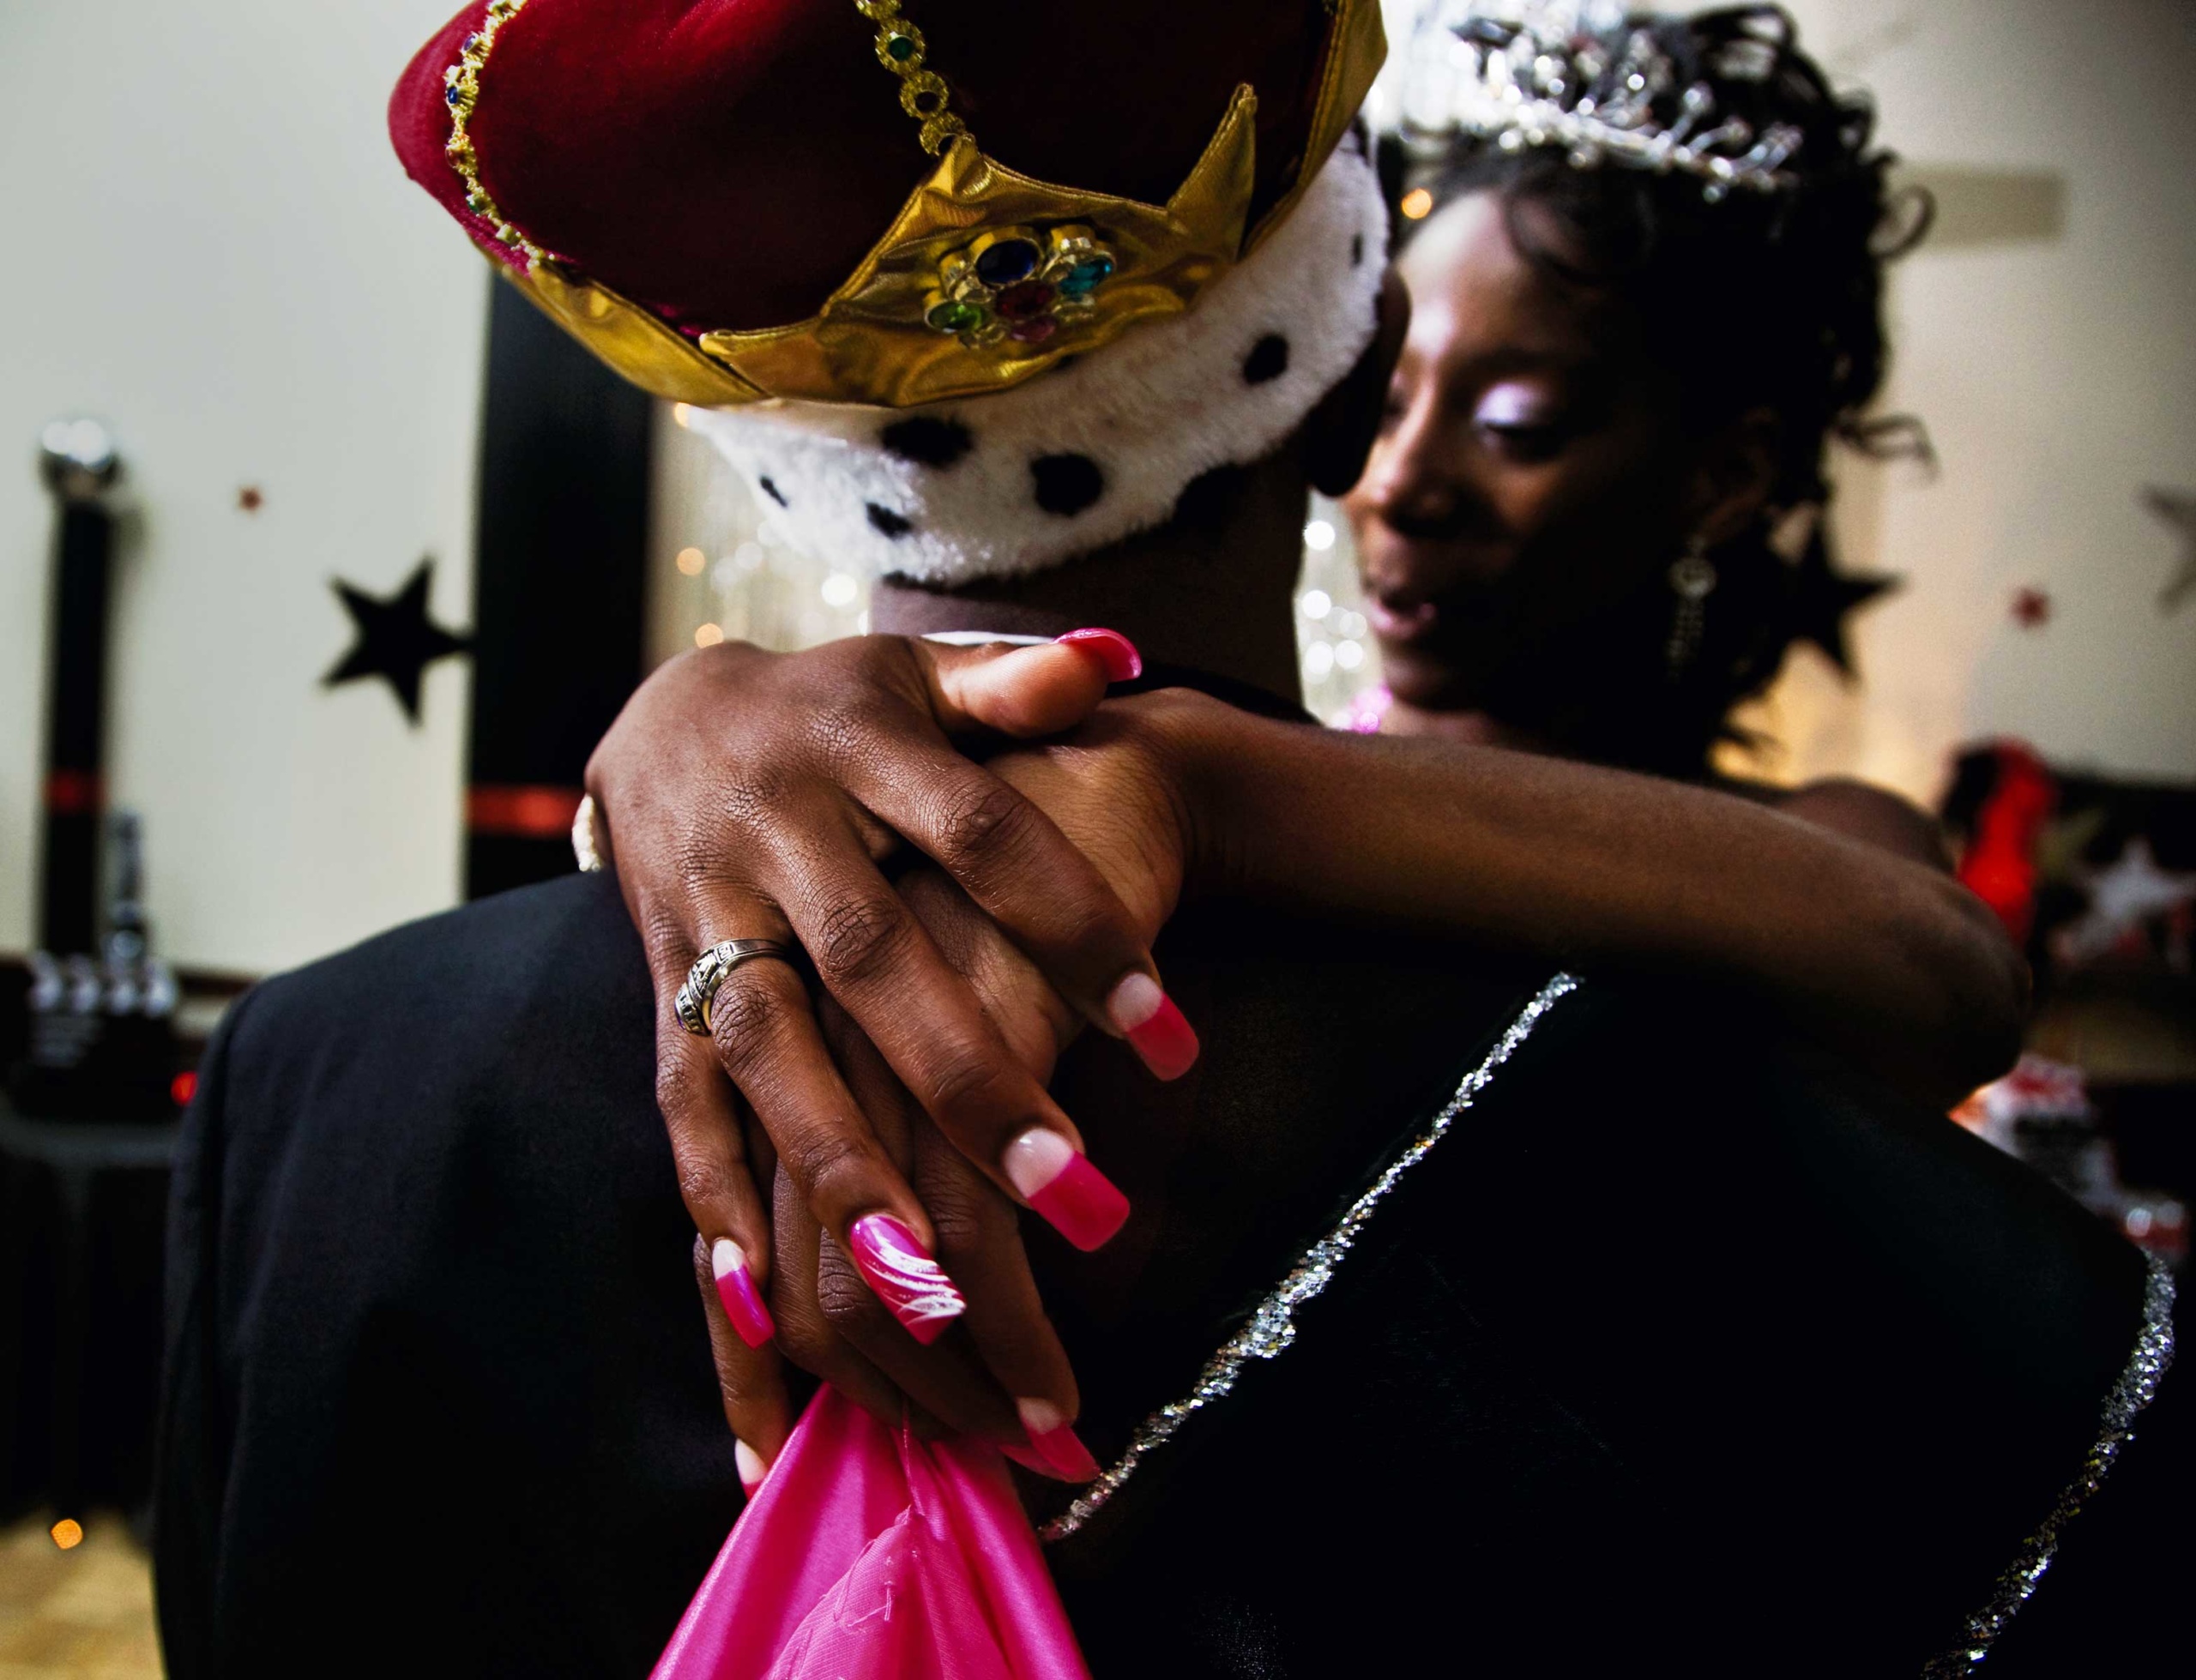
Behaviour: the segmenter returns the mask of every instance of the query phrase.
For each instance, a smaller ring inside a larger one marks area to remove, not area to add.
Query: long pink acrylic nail
[[[1034,1473],[1049,1478],[1054,1475],[1050,1466],[1031,1447],[1001,1444],[998,1449],[1004,1457]]]
[[[926,1346],[935,1341],[965,1310],[966,1301],[934,1259],[904,1224],[889,1214],[873,1213],[854,1222],[849,1231],[851,1257],[864,1280],[913,1337]]]
[[[1002,1164],[1007,1177],[1033,1207],[1077,1248],[1089,1252],[1101,1246],[1117,1234],[1131,1208],[1126,1197],[1059,1132],[1039,1126],[1024,1133],[1008,1146]]]
[[[1057,1406],[1042,1400],[1020,1399],[1016,1406],[1029,1442],[1029,1452],[1040,1462],[1033,1465],[1018,1452],[1011,1455],[1027,1466],[1069,1482],[1085,1483],[1099,1476],[1100,1467]]]
[[[1195,1031],[1155,979],[1140,972],[1125,976],[1115,987],[1107,1004],[1110,1019],[1151,1072],[1161,1080],[1172,1080],[1185,1073],[1199,1057],[1199,1045]]]
[[[1139,652],[1130,640],[1115,630],[1101,628],[1086,628],[1070,631],[1055,638],[1056,642],[1084,647],[1099,656],[1111,683],[1132,681],[1142,675],[1143,663]]]
[[[758,1348],[775,1336],[775,1322],[747,1268],[745,1254],[738,1243],[728,1238],[718,1238],[711,1246],[711,1262],[718,1293],[734,1330],[749,1348]]]

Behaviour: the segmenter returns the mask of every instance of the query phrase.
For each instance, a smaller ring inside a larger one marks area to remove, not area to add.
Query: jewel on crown
[[[1800,148],[1803,135],[1790,124],[1772,123],[1758,134],[1741,116],[1718,114],[1714,90],[1704,81],[1679,88],[1680,72],[1650,30],[1610,0],[1437,0],[1425,9],[1403,66],[1397,123],[1409,145],[1431,150],[1460,132],[1474,134],[1507,151],[1560,147],[1576,167],[1615,166],[1695,176],[1711,202],[1734,188],[1773,192],[1796,184],[1783,166]],[[1765,79],[1776,63],[1770,42],[1741,40],[1724,48],[1717,73],[1732,79]]]
[[[1114,255],[1089,226],[1065,223],[1046,231],[1019,226],[992,230],[944,259],[938,285],[927,296],[924,320],[935,331],[954,334],[968,348],[987,348],[1006,340],[1037,346],[1052,338],[1061,326],[1085,320],[1095,311],[1094,294],[1116,268]]]

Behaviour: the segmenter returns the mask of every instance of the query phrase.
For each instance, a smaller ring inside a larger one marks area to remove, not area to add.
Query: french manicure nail
[[[1200,1045],[1194,1030],[1155,979],[1140,972],[1131,972],[1115,986],[1107,1002],[1108,1016],[1148,1068],[1158,1079],[1172,1080],[1186,1072],[1198,1058]]]
[[[745,1442],[735,1438],[735,1463],[744,1492],[751,1499],[758,1492],[769,1468],[760,1455]]]
[[[758,1348],[775,1336],[775,1322],[749,1271],[743,1249],[730,1238],[718,1238],[711,1246],[711,1262],[718,1292],[731,1323],[745,1344],[751,1348]]]
[[[1017,1409],[1033,1451],[1046,1472],[1065,1481],[1084,1484],[1098,1477],[1101,1467],[1071,1427],[1063,1412],[1055,1405],[1041,1399],[1017,1399]]]
[[[1078,1249],[1089,1252],[1101,1247],[1117,1233],[1130,1213],[1130,1202],[1117,1188],[1058,1131],[1039,1126],[1024,1133],[1007,1146],[1002,1164],[1006,1176],[1031,1207]]]
[[[1071,631],[1054,638],[1058,643],[1083,646],[1098,655],[1112,683],[1134,680],[1143,673],[1143,662],[1137,648],[1130,640],[1117,631],[1101,628],[1086,628]]]
[[[931,1345],[965,1310],[966,1303],[956,1286],[904,1223],[888,1214],[873,1213],[856,1220],[849,1230],[851,1259],[867,1284],[918,1343]]]

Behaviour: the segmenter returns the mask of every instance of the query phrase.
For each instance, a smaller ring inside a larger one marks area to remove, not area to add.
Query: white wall
[[[110,722],[110,798],[146,816],[151,907],[161,948],[184,963],[254,971],[293,963],[457,898],[466,669],[459,660],[431,668],[416,732],[378,682],[323,691],[318,681],[351,641],[330,577],[387,593],[432,552],[436,617],[460,627],[469,619],[472,500],[486,275],[468,244],[401,172],[386,138],[383,106],[399,70],[455,0],[383,0],[369,7],[235,0],[6,0],[0,15],[0,316],[7,336],[0,354],[0,951],[30,941],[51,509],[33,470],[38,431],[52,415],[88,410],[112,424],[127,459],[138,527],[118,569]],[[256,515],[238,506],[246,485],[265,496]]]
[[[1845,467],[1840,526],[1849,564],[1904,573],[1908,588],[1855,621],[1863,689],[1843,692],[1811,653],[1799,657],[1766,716],[1790,744],[1788,774],[1853,768],[1926,798],[1936,792],[1948,748],[2000,732],[2027,738],[2054,761],[2135,777],[2196,780],[2196,597],[2169,617],[2158,604],[2186,545],[2137,499],[2145,484],[2196,492],[2196,7],[2176,0],[1790,0],[1803,34],[1833,70],[1874,89],[1883,137],[1944,199],[1943,232],[1897,269],[1891,299],[1896,360],[1885,404],[1926,420],[1943,461],[1934,479],[1909,467]],[[2052,603],[2048,623],[2024,630],[2009,611],[2021,587],[2041,588]]]

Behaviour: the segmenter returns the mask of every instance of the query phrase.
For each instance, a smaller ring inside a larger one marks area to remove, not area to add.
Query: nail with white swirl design
[[[857,1219],[849,1230],[851,1257],[860,1275],[908,1332],[919,1342],[929,1346],[966,1310],[964,1298],[932,1256],[903,1223],[889,1214],[875,1213]]]

